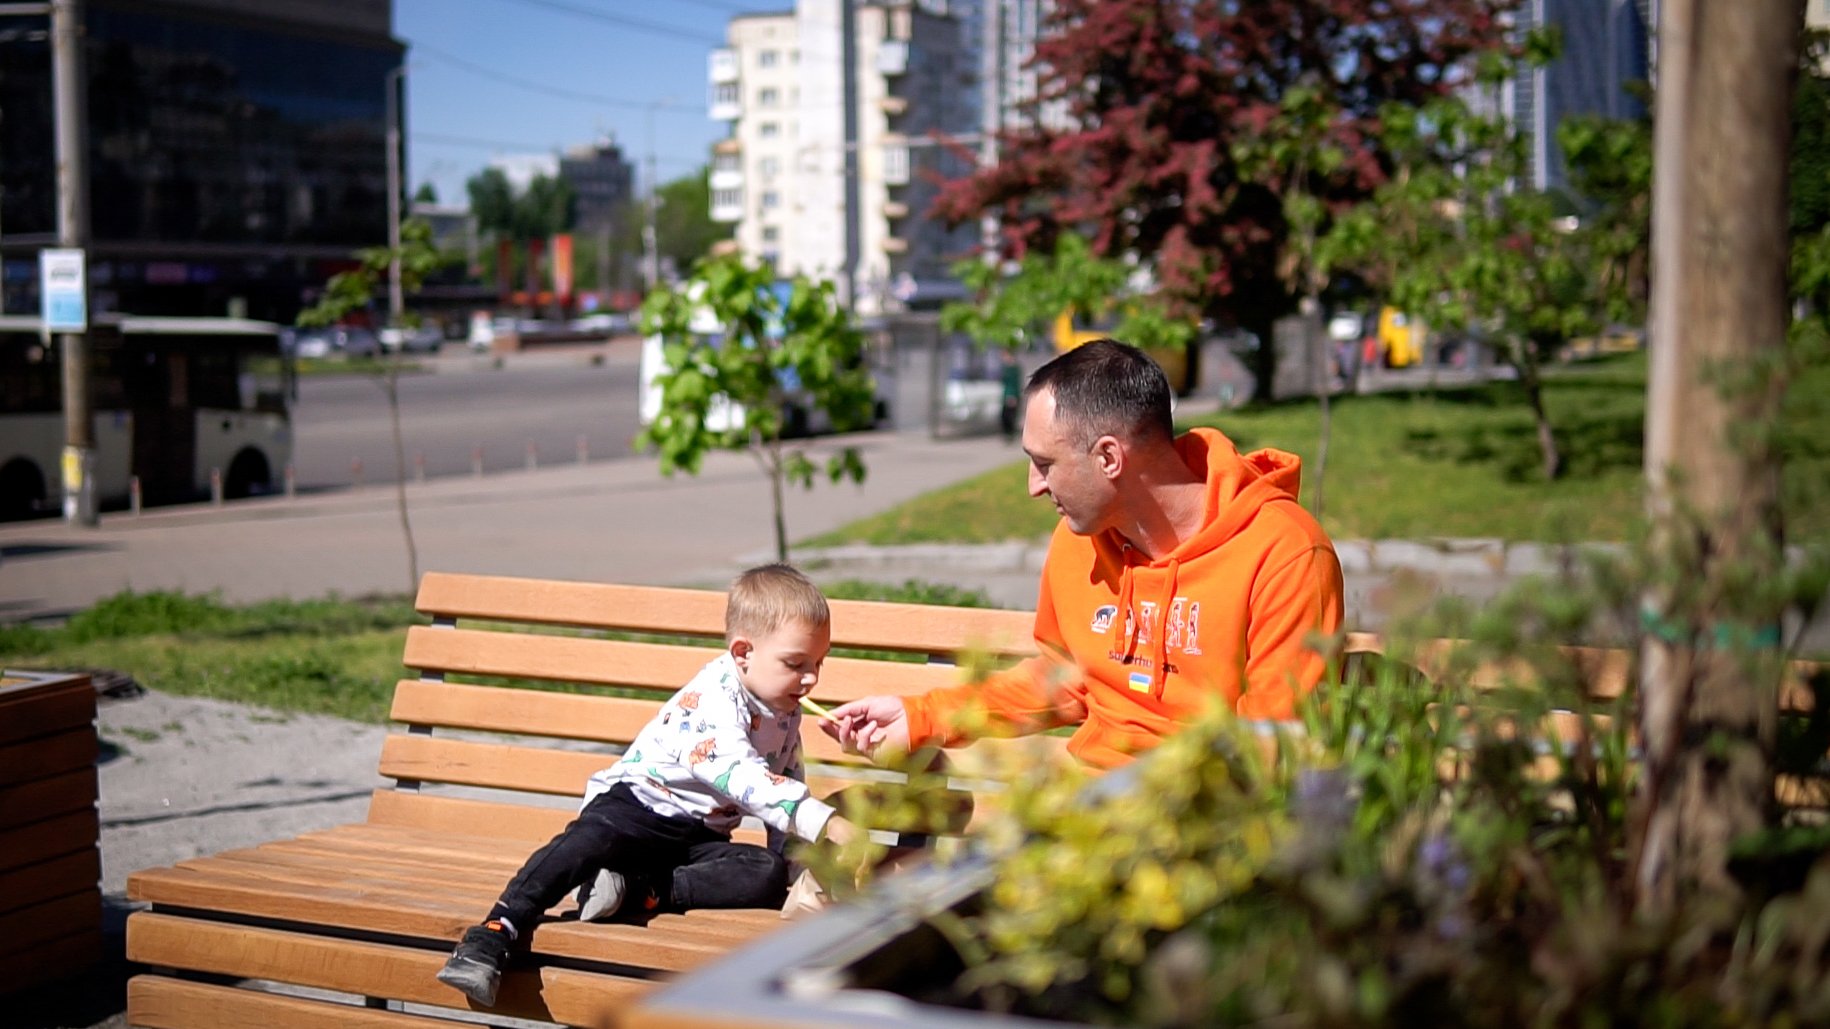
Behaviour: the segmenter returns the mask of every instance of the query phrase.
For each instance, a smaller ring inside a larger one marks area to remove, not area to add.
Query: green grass
[[[1332,536],[1342,539],[1485,537],[1512,541],[1627,540],[1639,535],[1643,500],[1642,446],[1646,374],[1644,355],[1630,355],[1559,371],[1547,385],[1547,405],[1566,463],[1566,474],[1555,483],[1543,480],[1533,420],[1516,383],[1500,383],[1427,391],[1335,398],[1322,521]],[[1057,521],[1050,505],[1027,498],[1025,465],[1020,461],[807,541],[813,547],[844,543],[981,542],[1045,537]],[[1830,526],[1830,368],[1816,368],[1790,384],[1781,440],[1786,462],[1784,493],[1788,537],[1795,541],[1822,540]],[[1318,404],[1307,400],[1228,412],[1184,423],[1218,425],[1245,451],[1269,446],[1292,451],[1304,459],[1303,502],[1314,510],[1320,414]]]
[[[325,714],[374,723],[385,721],[395,684],[407,671],[401,663],[408,626],[425,623],[404,597],[276,601],[240,606],[224,605],[216,596],[127,592],[105,599],[56,628],[0,624],[0,666],[23,670],[109,669],[128,674],[145,687],[167,693],[259,705],[280,711]],[[982,607],[992,606],[982,592],[914,581],[891,585],[845,581],[828,588],[831,597]],[[562,684],[468,678],[473,681],[567,690]],[[556,628],[515,627],[526,631],[575,632]],[[649,637],[660,642],[679,642],[672,637]]]

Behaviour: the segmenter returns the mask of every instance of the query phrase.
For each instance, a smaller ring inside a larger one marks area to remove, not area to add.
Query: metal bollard
[[[130,477],[129,489],[130,509],[132,516],[139,517],[142,512],[142,487],[140,477],[136,475]]]
[[[210,474],[210,486],[211,502],[213,506],[221,506],[224,502],[224,495],[222,475],[220,468],[212,467]]]
[[[484,448],[480,445],[473,448],[471,456],[471,466],[473,477],[482,477],[483,473],[483,460]]]
[[[589,448],[587,438],[585,434],[581,433],[576,436],[576,451],[578,463],[581,465],[587,464],[589,460]]]
[[[526,469],[530,471],[536,470],[538,465],[537,450],[536,444],[532,439],[526,442]]]
[[[293,464],[289,463],[284,468],[283,475],[285,496],[289,499],[295,499],[297,494],[297,484],[296,469]]]
[[[362,458],[352,458],[351,471],[352,488],[360,488],[363,484],[363,465]]]

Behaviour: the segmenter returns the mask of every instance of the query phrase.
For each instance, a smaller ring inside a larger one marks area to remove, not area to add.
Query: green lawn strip
[[[173,695],[196,696],[261,706],[284,712],[325,714],[372,723],[385,723],[395,683],[410,672],[401,663],[408,625],[427,624],[405,598],[326,599],[229,606],[212,596],[129,592],[110,597],[79,613],[62,627],[0,626],[0,666],[23,670],[111,669],[128,675],[145,687]],[[827,592],[836,598],[991,607],[984,593],[931,583],[881,584],[849,581],[834,584]],[[652,697],[654,693],[525,679],[453,676],[450,681],[619,696]],[[462,627],[678,643],[679,637],[637,634],[608,634],[561,627],[462,622]],[[922,657],[841,649],[834,654],[920,661]]]
[[[1645,355],[1628,355],[1555,371],[1546,386],[1547,405],[1566,464],[1566,475],[1555,483],[1543,480],[1534,424],[1518,386],[1511,382],[1335,398],[1322,523],[1339,539],[1460,537],[1514,541],[1629,540],[1639,536],[1643,505],[1642,447],[1646,372]],[[1019,460],[951,487],[926,494],[888,511],[805,541],[807,546],[936,542],[975,543],[1044,538],[1057,521],[1051,505],[1027,498],[1025,465]],[[1786,461],[1784,492],[1788,537],[1796,542],[1823,539],[1830,517],[1830,368],[1817,367],[1792,381],[1778,438]],[[1246,451],[1269,446],[1298,453],[1305,461],[1303,501],[1313,509],[1320,406],[1311,400],[1220,413],[1183,423],[1218,425]]]

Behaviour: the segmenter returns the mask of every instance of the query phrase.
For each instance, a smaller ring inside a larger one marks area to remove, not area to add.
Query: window
[[[772,68],[777,65],[779,57],[779,51],[772,49],[766,49],[759,52],[758,57],[758,66],[762,68]]]
[[[766,87],[759,90],[758,101],[759,107],[770,108],[778,106],[780,102],[780,90],[773,87]]]
[[[735,104],[739,102],[740,97],[738,84],[734,82],[718,83],[714,88],[713,99],[714,103],[724,105]]]
[[[773,189],[762,192],[760,200],[762,209],[766,210],[770,210],[778,207],[780,202],[779,193]]]
[[[712,206],[716,208],[730,208],[739,206],[741,202],[741,192],[737,189],[719,189],[712,192]]]
[[[740,170],[740,156],[735,153],[720,153],[714,156],[714,170],[724,172]]]
[[[761,231],[761,235],[762,241],[766,244],[771,244],[779,242],[779,228],[775,226],[764,226]]]
[[[780,159],[771,155],[760,159],[758,165],[760,174],[766,179],[775,177],[780,171]]]
[[[901,185],[909,183],[909,152],[906,146],[896,145],[887,147],[884,152],[884,182],[893,185]]]
[[[779,124],[774,121],[765,121],[760,123],[758,129],[760,137],[765,139],[776,138],[779,134]]]

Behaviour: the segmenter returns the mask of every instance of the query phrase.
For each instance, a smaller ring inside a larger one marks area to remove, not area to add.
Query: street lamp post
[[[401,276],[401,182],[400,151],[401,145],[399,93],[406,68],[404,64],[390,70],[386,76],[386,135],[389,272],[389,326],[397,330],[402,328],[404,309]]]
[[[646,131],[646,174],[648,198],[643,233],[645,286],[651,291],[659,284],[659,261],[656,219],[656,209],[659,203],[656,178],[656,160],[654,138],[654,113],[658,108],[671,106],[676,98],[669,96],[645,105]]]

